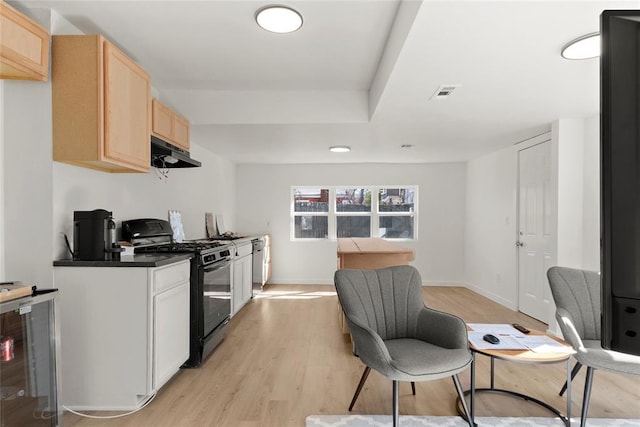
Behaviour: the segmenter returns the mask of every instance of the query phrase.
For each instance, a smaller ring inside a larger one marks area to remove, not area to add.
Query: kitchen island
[[[383,268],[398,265],[406,265],[415,259],[415,251],[409,248],[405,248],[381,238],[338,238],[337,255],[337,269],[363,269],[365,270]],[[343,333],[349,333],[348,325],[341,308],[338,303],[339,315],[339,321]]]
[[[339,238],[337,251],[338,265],[338,269],[375,269],[398,265],[406,265],[415,259],[415,253],[413,249],[405,248],[393,243],[380,238]]]

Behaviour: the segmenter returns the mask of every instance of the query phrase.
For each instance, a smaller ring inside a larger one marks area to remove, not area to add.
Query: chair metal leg
[[[351,411],[354,405],[369,374],[371,370],[371,368],[367,366],[366,366],[362,376],[355,392],[348,410]]]
[[[415,395],[416,395],[416,393],[415,382],[411,382],[412,394]]]
[[[457,374],[452,376],[453,381],[460,400],[462,404],[466,417],[468,423],[470,427],[474,427],[475,425],[473,418],[472,418],[464,396],[464,392],[462,388]]]
[[[399,425],[399,403],[398,399],[399,389],[399,381],[394,380],[393,383],[393,427],[398,427]]]
[[[592,387],[593,379],[594,368],[588,366],[586,375],[584,392],[582,406],[581,416],[580,427],[584,427],[586,425],[590,396]]]
[[[581,369],[582,365],[580,362],[576,362],[571,372],[571,380],[573,380],[579,371]],[[565,382],[559,393],[559,397],[563,395],[567,388],[567,383],[565,380]]]

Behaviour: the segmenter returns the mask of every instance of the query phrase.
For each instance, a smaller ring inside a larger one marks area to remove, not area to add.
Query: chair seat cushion
[[[640,356],[631,355],[615,351],[603,349],[599,340],[582,340],[583,346],[574,357],[584,365],[590,366],[596,369],[601,369],[624,374],[640,375]]]
[[[471,361],[471,356],[468,348],[454,349],[449,349],[437,346],[420,340],[404,338],[384,341],[392,360],[389,372],[383,374],[393,380],[418,382],[438,379],[454,375],[464,369]]]

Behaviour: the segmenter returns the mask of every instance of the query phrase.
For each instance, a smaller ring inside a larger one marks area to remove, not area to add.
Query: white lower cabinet
[[[178,371],[189,355],[189,293],[190,261],[186,260],[160,267],[54,267],[55,285],[59,290],[61,349],[61,374],[62,404],[75,410],[128,410],[137,409]]]
[[[252,296],[252,245],[250,241],[236,245],[236,255],[233,261],[232,292],[232,315],[236,313],[245,306]]]
[[[156,390],[163,386],[177,371],[180,367],[189,357],[189,281],[181,284],[154,296],[154,328],[153,377]]]

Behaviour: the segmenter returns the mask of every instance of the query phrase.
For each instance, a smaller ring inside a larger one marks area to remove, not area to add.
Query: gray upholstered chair
[[[623,374],[640,375],[640,357],[603,349],[601,345],[601,282],[599,273],[561,267],[551,267],[547,273],[552,293],[556,306],[556,317],[565,340],[573,347],[576,352],[574,356],[577,362],[570,377],[573,378],[583,364],[587,369],[581,414],[581,427],[585,426],[587,417],[594,370],[598,369]],[[565,384],[560,394],[567,388]]]
[[[450,314],[427,308],[424,303],[420,274],[414,267],[405,265],[373,270],[353,270],[345,269],[336,271],[334,279],[337,293],[354,341],[354,352],[366,366],[350,406],[351,410],[372,368],[393,381],[393,425],[397,427],[399,418],[398,387],[399,381],[416,382],[451,377],[464,408],[468,422],[472,424],[457,374],[470,365],[472,358],[469,350],[466,327],[463,320]]]

